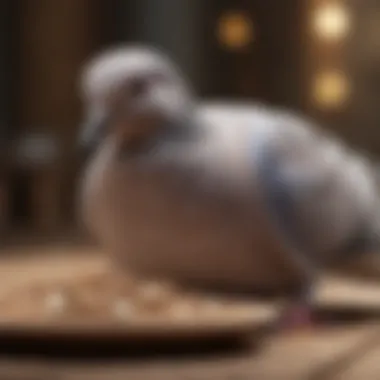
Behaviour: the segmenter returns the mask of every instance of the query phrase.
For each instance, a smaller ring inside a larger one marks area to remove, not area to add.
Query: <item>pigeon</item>
[[[85,111],[85,122],[81,130],[81,144],[89,150],[89,156],[80,188],[79,211],[86,227],[107,250],[117,265],[145,276],[169,279],[184,283],[248,292],[253,290],[283,292],[288,296],[289,302],[278,323],[287,326],[308,321],[311,314],[314,286],[322,270],[335,263],[374,249],[379,243],[379,222],[376,169],[367,158],[353,150],[306,118],[289,111],[253,102],[213,101],[198,100],[176,65],[161,51],[145,46],[128,45],[111,48],[99,53],[84,65],[80,85]]]

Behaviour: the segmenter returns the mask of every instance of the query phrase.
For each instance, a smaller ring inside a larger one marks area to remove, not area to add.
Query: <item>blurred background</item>
[[[0,140],[1,144],[0,223],[1,232],[6,239],[15,236],[38,236],[46,238],[72,236],[76,234],[75,187],[82,165],[74,147],[81,118],[81,105],[77,90],[77,82],[81,66],[90,55],[109,45],[134,42],[150,44],[163,49],[178,63],[201,97],[253,99],[291,108],[325,122],[326,126],[358,147],[376,155],[380,152],[380,1],[374,0],[106,0],[1,0],[0,5]]]

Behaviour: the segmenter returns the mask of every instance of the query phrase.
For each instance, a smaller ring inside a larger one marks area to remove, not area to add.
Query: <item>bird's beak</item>
[[[109,123],[109,115],[104,110],[100,109],[96,109],[89,112],[88,111],[88,115],[80,128],[80,134],[78,144],[79,149],[85,154],[91,154],[99,145],[106,135]]]
[[[171,119],[177,117],[181,112],[183,108],[184,104],[184,99],[177,92],[170,88],[166,88],[162,86],[160,88],[156,88],[151,91],[149,98],[149,103],[152,108],[163,112],[163,116],[169,117]]]

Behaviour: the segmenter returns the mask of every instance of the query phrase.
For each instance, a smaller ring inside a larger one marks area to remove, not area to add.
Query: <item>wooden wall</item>
[[[302,101],[302,77],[303,17],[303,0],[295,0],[279,1],[274,4],[270,1],[252,0],[212,0],[207,3],[205,29],[204,53],[206,57],[208,85],[205,91],[207,95],[226,97],[253,98],[277,104],[295,107],[301,107]],[[230,51],[221,46],[216,37],[216,30],[219,18],[230,11],[241,11],[248,15],[252,21],[254,33],[253,43],[247,48],[235,51]]]
[[[74,173],[78,163],[74,154],[74,143],[80,118],[80,104],[77,94],[77,82],[80,65],[96,47],[100,40],[101,28],[101,2],[93,0],[68,0],[62,1],[40,0],[26,0],[19,3],[17,22],[19,27],[18,40],[16,44],[19,61],[17,91],[17,121],[16,146],[20,146],[27,136],[36,134],[48,137],[56,142],[55,157],[45,162],[41,162],[29,155],[23,159],[17,149],[14,149],[16,166],[13,170],[14,197],[13,201],[15,218],[14,223],[23,221],[24,227],[46,232],[59,228],[66,223],[70,215]]]
[[[345,126],[347,135],[358,145],[369,149],[370,151],[378,156],[380,155],[380,38],[380,2],[376,0],[350,0],[346,2],[350,8],[353,17],[352,22],[352,32],[349,39],[348,47],[346,56],[349,76],[353,88],[352,99],[347,115],[347,122]]]
[[[9,174],[9,168],[7,164],[8,159],[7,155],[9,139],[12,133],[12,118],[13,90],[12,92],[13,68],[15,63],[12,40],[13,33],[14,3],[10,0],[5,0],[0,2],[0,48],[1,52],[0,57],[0,163],[0,233],[1,239],[9,230],[9,221],[10,217],[9,198],[10,187]]]

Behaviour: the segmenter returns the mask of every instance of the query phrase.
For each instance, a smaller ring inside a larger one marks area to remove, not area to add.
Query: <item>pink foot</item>
[[[280,331],[302,331],[311,329],[315,326],[315,322],[313,316],[312,311],[309,306],[301,305],[297,305],[295,306],[291,306],[282,312],[278,321],[276,328]]]

